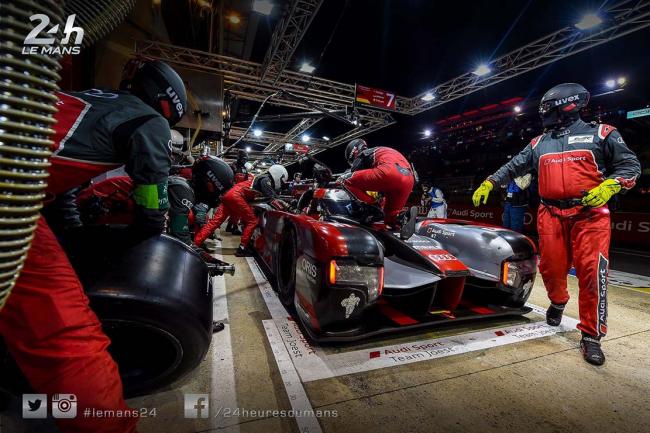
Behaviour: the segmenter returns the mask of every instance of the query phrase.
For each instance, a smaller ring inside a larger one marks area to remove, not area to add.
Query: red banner
[[[360,85],[356,85],[355,92],[355,102],[373,106],[381,109],[396,110],[396,94],[382,90]]]

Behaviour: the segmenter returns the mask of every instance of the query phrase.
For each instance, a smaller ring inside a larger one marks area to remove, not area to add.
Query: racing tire
[[[287,307],[292,307],[294,303],[296,279],[297,253],[297,246],[295,230],[291,227],[283,232],[279,250],[276,275],[277,275],[277,282],[278,296],[283,305]]]
[[[198,254],[179,240],[165,235],[157,236],[129,245],[124,242],[119,229],[108,227],[86,228],[86,238],[94,240],[85,246],[82,242],[69,257],[82,282],[91,307],[98,317],[105,333],[111,341],[108,349],[117,364],[122,378],[125,396],[130,397],[144,394],[166,387],[198,366],[207,353],[212,337],[212,288],[208,268]]]

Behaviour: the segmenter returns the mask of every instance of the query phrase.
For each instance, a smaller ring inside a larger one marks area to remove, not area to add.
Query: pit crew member
[[[152,61],[134,61],[128,64],[120,91],[91,90],[58,94],[53,153],[46,192],[51,195],[64,193],[87,182],[92,178],[124,164],[126,171],[135,183],[135,218],[132,228],[133,236],[146,236],[163,231],[167,205],[167,179],[170,167],[170,126],[179,121],[186,111],[186,96],[184,84],[176,72],[165,63]],[[104,410],[126,410],[119,373],[116,364],[107,351],[110,341],[103,333],[99,320],[90,308],[82,287],[62,248],[42,216],[37,224],[32,245],[19,278],[0,316],[0,331],[11,354],[35,391],[51,395],[63,392],[75,394],[80,412],[89,407]],[[79,416],[75,418],[55,420],[61,432],[135,432],[137,418],[96,418]]]
[[[241,241],[235,255],[239,257],[253,256],[253,252],[248,246],[254,230],[257,225],[257,218],[250,203],[253,199],[264,198],[277,199],[283,184],[288,181],[288,173],[285,167],[275,163],[264,174],[239,182],[223,196],[222,203],[217,209],[213,217],[195,236],[194,243],[198,246],[202,246],[203,242],[229,217],[239,219],[243,225]]]
[[[542,98],[539,110],[546,131],[533,139],[519,154],[484,181],[474,194],[473,201],[475,206],[485,202],[494,185],[508,184],[510,180],[532,171],[538,177],[540,204],[537,221],[541,256],[540,269],[551,303],[547,311],[548,325],[558,326],[569,297],[567,286],[567,273],[573,263],[579,282],[579,328],[582,332],[581,349],[584,359],[593,365],[601,365],[606,361],[599,342],[607,331],[607,293],[608,253],[611,231],[608,201],[614,194],[633,187],[640,172],[640,163],[636,156],[627,146],[617,129],[609,124],[587,123],[580,119],[579,110],[588,105],[589,92],[580,84],[566,83],[551,88]]]

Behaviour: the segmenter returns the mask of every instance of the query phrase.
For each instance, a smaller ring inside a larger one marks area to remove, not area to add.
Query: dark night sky
[[[316,72],[318,76],[346,82],[355,82],[396,92],[405,96],[411,96],[472,69],[479,63],[499,56],[575,22],[586,12],[608,7],[614,1],[564,0],[455,1],[445,2],[426,0],[350,0],[339,27]],[[642,106],[648,103],[650,92],[650,57],[648,48],[650,40],[650,27],[503,82],[414,117],[395,115],[397,124],[366,137],[371,145],[388,145],[398,148],[416,141],[425,127],[431,127],[436,120],[464,110],[516,96],[527,97],[533,105],[545,90],[558,83],[570,81],[582,83],[595,94],[601,92],[605,79],[625,75],[630,82],[624,91],[627,105]],[[345,6],[346,0],[326,0],[296,52],[291,67],[295,69],[306,59],[315,64]],[[261,22],[252,60],[262,61],[275,20],[271,18]],[[314,135],[336,135],[329,122],[322,122],[310,131]],[[335,151],[327,151],[322,158],[332,160],[332,154],[343,151],[341,146]]]

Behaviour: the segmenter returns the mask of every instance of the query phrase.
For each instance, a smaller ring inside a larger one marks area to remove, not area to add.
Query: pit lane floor
[[[215,319],[225,319],[226,329],[214,336],[211,351],[196,371],[170,389],[156,394],[129,400],[131,407],[156,408],[156,417],[143,418],[138,426],[141,433],[233,432],[484,432],[518,431],[537,432],[647,432],[650,424],[650,348],[647,343],[650,333],[650,294],[614,285],[609,288],[609,334],[603,344],[608,363],[599,368],[584,364],[578,350],[579,332],[570,329],[544,336],[503,344],[489,343],[506,337],[495,332],[535,325],[543,317],[533,312],[524,318],[471,323],[376,340],[353,346],[314,348],[328,360],[343,355],[355,359],[355,353],[407,346],[414,342],[446,341],[461,344],[468,335],[476,335],[470,343],[482,340],[485,346],[466,352],[341,375],[330,375],[321,371],[306,380],[298,378],[302,368],[298,360],[287,363],[292,355],[283,345],[277,306],[262,295],[264,283],[258,284],[255,266],[251,267],[248,260],[231,256],[239,238],[225,235],[221,250],[225,260],[237,264],[237,275],[216,280]],[[210,398],[210,418],[184,419],[184,393],[206,393]],[[320,417],[290,418],[271,411],[289,411],[293,407],[323,412]],[[569,277],[569,286],[573,299],[567,307],[566,317],[578,318],[576,279]],[[542,282],[538,277],[530,300],[532,304],[545,307],[547,302]]]

